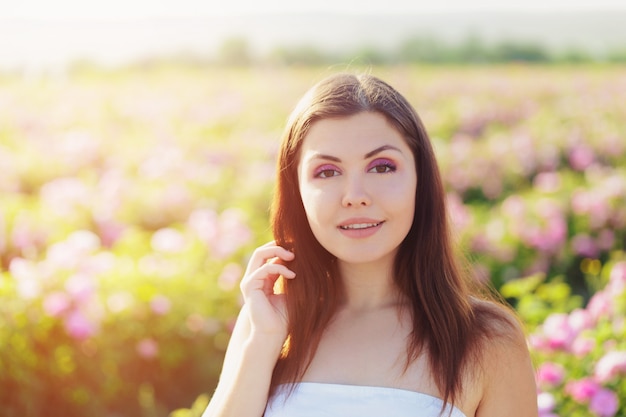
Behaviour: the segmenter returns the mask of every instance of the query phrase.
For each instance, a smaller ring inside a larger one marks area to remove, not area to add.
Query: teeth
[[[381,223],[362,223],[358,224],[352,224],[348,225],[340,226],[340,228],[345,230],[356,229],[363,229],[377,226]]]

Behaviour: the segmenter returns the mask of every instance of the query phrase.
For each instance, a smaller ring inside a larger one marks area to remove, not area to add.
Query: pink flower
[[[538,218],[535,222],[527,225],[519,230],[521,239],[529,246],[546,253],[551,254],[558,252],[562,247],[566,241],[567,235],[567,223],[562,210],[558,202],[550,199],[542,199],[535,203],[534,210]]]
[[[608,287],[609,287],[609,291],[616,295],[618,295],[626,291],[626,262],[618,262],[612,267],[609,278],[609,282]]]
[[[239,264],[235,263],[228,263],[223,269],[218,279],[218,285],[222,290],[227,291],[232,290],[236,286],[243,274],[242,268]]]
[[[543,325],[543,333],[548,339],[548,346],[553,349],[561,349],[568,350],[571,344],[578,334],[572,328],[569,323],[569,318],[567,314],[557,313],[549,316],[545,321]]]
[[[525,200],[520,196],[515,194],[508,197],[502,202],[501,206],[501,210],[504,215],[512,219],[516,220],[515,225],[527,216],[527,209]]]
[[[88,208],[93,198],[91,189],[86,185],[84,181],[76,177],[68,177],[55,179],[43,185],[40,190],[40,198],[46,208],[60,215],[66,216],[70,216],[74,214],[76,209],[83,208]]]
[[[626,282],[626,262],[617,262],[613,267],[610,274],[610,280],[613,281],[617,281]]]
[[[555,192],[559,190],[561,186],[561,180],[559,172],[542,172],[537,175],[534,180],[533,185],[538,190],[546,193],[550,193]]]
[[[594,327],[594,319],[587,310],[582,309],[578,308],[580,309],[576,309],[569,314],[569,318],[568,322],[571,328],[578,332],[586,329],[590,329]]]
[[[622,374],[626,374],[626,351],[612,351],[604,355],[596,364],[595,371],[595,375],[599,382],[607,382]]]
[[[447,200],[450,216],[455,227],[459,231],[463,230],[471,223],[472,219],[471,215],[467,207],[464,205],[462,200],[458,193],[451,192],[447,194]]]
[[[110,248],[119,240],[126,228],[126,226],[121,223],[108,219],[101,219],[97,221],[97,231],[100,238],[104,247]]]
[[[244,220],[244,213],[240,210],[231,207],[220,214],[219,223],[220,236],[218,242],[213,242],[212,248],[218,258],[224,258],[231,255],[241,247],[250,241],[252,234]]]
[[[583,171],[587,168],[593,163],[595,159],[595,155],[592,149],[587,146],[583,145],[579,145],[571,149],[569,155],[569,161],[570,165],[574,170]]]
[[[615,242],[615,234],[613,230],[607,229],[602,229],[598,234],[596,241],[597,247],[601,250],[606,251],[610,250],[613,246]]]
[[[215,211],[208,209],[198,209],[191,213],[188,220],[188,227],[195,232],[202,241],[209,244],[218,238],[219,230],[218,217]]]
[[[156,357],[159,352],[159,348],[158,344],[154,339],[150,338],[144,338],[137,343],[136,348],[137,353],[144,359],[151,359]]]
[[[547,338],[544,335],[540,334],[530,334],[528,338],[528,342],[531,349],[534,350],[540,351],[547,350],[548,348]]]
[[[590,410],[598,416],[601,417],[611,417],[615,416],[619,406],[619,400],[615,392],[607,389],[599,389],[591,399],[589,406]]]
[[[46,262],[52,269],[77,269],[86,257],[92,254],[99,249],[101,245],[100,238],[92,232],[84,230],[79,230],[74,232],[64,240],[49,246],[46,256]]]
[[[81,303],[85,303],[89,301],[95,293],[96,287],[91,277],[84,274],[75,274],[68,278],[65,284],[65,287],[67,291],[73,298],[76,302]]]
[[[581,358],[589,354],[594,348],[596,343],[594,338],[578,337],[573,343],[571,347],[571,352],[577,357]]]
[[[96,333],[96,326],[89,320],[79,311],[75,310],[68,315],[65,319],[65,328],[68,334],[75,339],[82,340],[92,336]]]
[[[567,384],[565,388],[565,392],[571,396],[575,400],[580,403],[587,403],[601,388],[599,384],[590,378],[584,378],[577,381],[572,381]]]
[[[578,234],[572,238],[571,243],[572,249],[575,254],[578,255],[590,258],[597,258],[599,251],[595,241],[592,237],[586,234]]]
[[[610,295],[605,291],[599,291],[593,295],[588,304],[586,308],[592,317],[596,320],[603,318],[610,317],[613,313],[613,301]]]
[[[561,365],[551,362],[545,362],[538,367],[537,374],[537,384],[540,386],[554,387],[558,385],[563,381],[565,373],[563,368]]]
[[[150,300],[150,305],[153,312],[158,315],[165,315],[170,311],[171,307],[171,301],[166,296],[162,295],[156,295]]]
[[[53,317],[57,317],[67,310],[70,305],[70,300],[66,293],[58,291],[48,294],[43,302],[43,306],[44,310],[49,316]]]

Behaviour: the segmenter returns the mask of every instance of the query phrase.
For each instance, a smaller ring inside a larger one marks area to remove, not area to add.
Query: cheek
[[[318,222],[323,215],[323,211],[322,209],[325,205],[324,201],[327,196],[323,193],[318,190],[307,188],[305,187],[301,189],[301,196],[303,205],[305,209],[305,212],[310,223]]]
[[[386,204],[400,216],[405,218],[407,222],[412,223],[415,210],[415,205],[416,185],[415,181],[407,181],[409,182],[399,184],[395,187],[390,187],[386,196]]]
[[[329,206],[323,202],[324,197],[323,193],[316,192],[311,190],[303,190],[302,199],[308,224],[316,240],[321,244],[327,241],[328,230],[323,226],[330,223],[329,215],[327,213],[323,208]]]

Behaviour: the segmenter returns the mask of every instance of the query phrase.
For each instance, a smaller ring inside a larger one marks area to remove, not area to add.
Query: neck
[[[373,310],[398,305],[401,301],[401,297],[397,288],[393,280],[393,267],[392,263],[379,262],[373,263],[349,264],[340,262],[339,266],[339,270],[344,287],[345,297],[343,304],[343,308],[357,311],[362,311]]]

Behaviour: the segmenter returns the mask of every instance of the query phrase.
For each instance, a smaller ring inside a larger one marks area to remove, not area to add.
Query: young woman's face
[[[314,122],[303,141],[298,168],[299,186],[306,214],[313,233],[322,246],[341,261],[349,263],[371,262],[383,259],[393,259],[398,247],[410,230],[414,214],[417,178],[413,154],[401,134],[389,124],[382,114],[371,112],[363,112],[349,117],[325,119]]]

